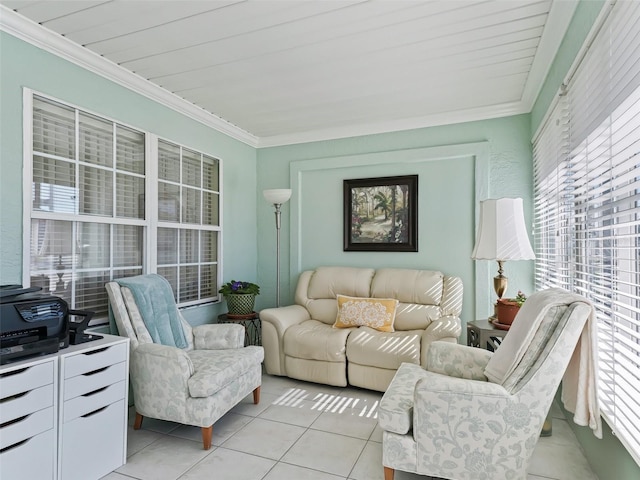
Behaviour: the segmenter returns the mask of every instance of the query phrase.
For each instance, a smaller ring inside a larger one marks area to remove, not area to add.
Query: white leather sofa
[[[403,361],[425,366],[429,344],[436,340],[456,342],[461,332],[460,314],[462,303],[463,286],[460,278],[446,275],[437,271],[387,268],[381,269],[342,267],[320,267],[314,270],[303,272],[299,278],[295,295],[295,305],[261,310],[260,315],[262,323],[262,340],[265,353],[265,368],[267,373],[308,381],[338,386],[351,385],[384,392]],[[382,332],[366,326],[350,328],[333,328],[338,311],[337,298],[338,294],[355,297],[392,298],[398,301],[393,332]]]

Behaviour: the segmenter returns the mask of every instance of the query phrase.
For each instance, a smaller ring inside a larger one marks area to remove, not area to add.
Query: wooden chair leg
[[[395,471],[394,469],[386,466],[384,466],[384,480],[393,480]]]
[[[212,441],[213,425],[212,425],[208,427],[202,427],[201,429],[202,433],[203,447],[204,450],[209,450],[211,447]]]
[[[143,419],[144,417],[140,414],[136,412],[136,415],[133,428],[135,429],[133,430],[138,430],[141,428]]]
[[[257,388],[253,390],[253,398],[254,404],[258,404],[260,400],[260,386],[257,387]]]

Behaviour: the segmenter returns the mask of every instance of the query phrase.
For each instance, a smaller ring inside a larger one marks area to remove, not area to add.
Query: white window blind
[[[31,241],[29,268],[30,283],[64,298],[72,308],[93,310],[97,317],[105,317],[107,312],[107,298],[103,284],[111,279],[139,274],[143,272],[142,247],[144,231],[144,209],[140,210],[139,201],[144,192],[145,134],[138,132],[39,96],[33,96],[32,138]]]
[[[71,308],[93,310],[98,322],[107,320],[108,302],[104,284],[114,279],[156,271],[170,280],[179,305],[183,306],[218,300],[220,225],[220,161],[210,156],[161,140],[152,135],[30,92],[24,92],[32,116],[24,121],[31,148],[25,174],[30,186],[31,198],[25,207],[25,233],[31,243],[25,254],[25,277],[30,283],[65,299]],[[149,185],[158,185],[158,195],[149,196]],[[148,169],[148,161],[158,163],[158,169]],[[148,251],[156,251],[158,255],[149,255]]]
[[[158,221],[157,242],[158,273],[168,279],[180,304],[186,305],[218,295],[218,252],[220,225],[219,218],[220,205],[219,194],[219,160],[203,154],[163,140],[158,140]]]
[[[534,145],[535,227],[537,287],[561,286],[585,295],[595,304],[598,324],[599,369],[599,387],[602,410],[613,431],[640,464],[640,29],[640,2],[619,2],[615,5],[568,85],[566,98],[560,100]]]

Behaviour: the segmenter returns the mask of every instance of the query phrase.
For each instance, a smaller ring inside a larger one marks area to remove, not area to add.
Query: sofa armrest
[[[310,315],[306,308],[299,305],[293,305],[284,307],[264,309],[260,311],[260,316],[262,327],[262,342],[265,353],[265,369],[268,374],[279,375],[286,375],[284,363],[284,345],[283,340],[285,331],[290,327],[311,319]]]
[[[439,341],[431,342],[427,357],[426,369],[432,372],[454,377],[473,380],[488,381],[483,371],[492,355],[492,352],[483,349],[445,342]]]
[[[458,338],[462,332],[461,321],[459,317],[452,315],[446,315],[438,318],[432,321],[425,330],[422,335],[421,348],[421,365],[426,369],[428,351],[432,342],[439,341],[444,341],[452,343],[457,343]]]
[[[198,326],[193,328],[194,346],[195,350],[207,350],[234,349],[244,347],[245,337],[245,331],[243,326],[238,324],[207,324]]]

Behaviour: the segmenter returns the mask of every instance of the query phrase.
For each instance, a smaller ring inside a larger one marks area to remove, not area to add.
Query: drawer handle
[[[88,397],[99,393],[107,389],[109,387],[107,386],[103,387],[102,387],[91,392],[86,393],[81,396],[85,397]]]
[[[92,355],[96,354],[101,353],[109,349],[111,347],[105,347],[103,348],[94,350],[89,352],[85,352],[84,355]]]
[[[18,423],[28,418],[31,414],[27,414],[27,415],[10,420],[4,423],[0,424],[0,428],[3,428],[10,425]]]
[[[1,454],[10,450],[18,447],[28,442],[32,438],[27,438],[27,439],[20,441],[14,444],[4,448],[0,449],[0,454]]]
[[[83,418],[87,418],[96,414],[108,408],[108,405],[97,409],[97,410],[94,411],[81,416]]]
[[[0,378],[4,378],[9,377],[15,375],[21,374],[25,372],[30,368],[32,367],[24,367],[26,368],[19,369],[4,373],[0,374]]]
[[[31,391],[25,391],[20,393],[5,397],[1,399],[0,400],[0,404],[5,402],[17,399],[26,395]]]
[[[84,373],[83,376],[91,376],[102,372],[108,369],[109,368],[108,366],[106,367],[100,368],[90,372]]]

